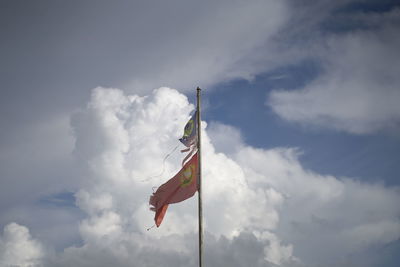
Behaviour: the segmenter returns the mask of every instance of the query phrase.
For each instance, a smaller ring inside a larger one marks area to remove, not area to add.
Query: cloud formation
[[[338,265],[350,255],[363,252],[374,246],[383,246],[399,240],[400,234],[400,211],[397,205],[400,199],[398,189],[330,176],[323,176],[303,168],[298,160],[299,152],[291,148],[279,148],[267,150],[250,147],[241,141],[240,133],[230,126],[218,125],[213,127],[211,136],[221,137],[228,129],[230,133],[216,152],[212,143],[218,143],[220,138],[210,139],[205,122],[203,126],[204,208],[206,232],[206,262],[213,266],[226,266],[227,261],[233,266],[302,266],[315,266],[329,262]],[[164,174],[159,176],[164,156],[176,146],[192,107],[185,96],[172,89],[161,87],[148,96],[126,95],[119,89],[95,88],[88,106],[73,116],[72,123],[76,139],[75,154],[81,164],[82,177],[77,196],[77,204],[86,214],[79,227],[83,245],[66,248],[63,252],[46,255],[43,260],[45,266],[135,266],[197,266],[196,234],[197,228],[196,198],[171,206],[160,228],[146,231],[153,223],[153,214],[148,208],[148,198],[151,193],[151,187],[159,185],[179,171],[182,156],[178,151],[166,160]],[[226,146],[237,146],[234,150],[223,151]]]
[[[351,14],[356,22],[364,26],[364,28],[342,33],[331,34],[328,38],[318,39],[318,44],[313,45],[314,55],[322,62],[323,74],[303,88],[296,90],[273,90],[268,98],[267,103],[279,116],[287,120],[307,125],[319,126],[357,134],[366,134],[383,130],[399,130],[400,122],[400,109],[398,103],[400,96],[400,91],[398,87],[400,83],[400,57],[397,51],[400,44],[400,37],[396,34],[400,21],[400,9],[394,9],[386,13],[373,16],[367,16],[363,14]]]
[[[0,266],[7,267],[17,266],[22,267],[30,267],[41,266],[41,260],[44,254],[42,246],[38,241],[32,238],[27,228],[16,223],[9,223],[4,229],[3,235],[0,238]]]
[[[179,167],[179,154],[175,154],[166,162],[164,175],[148,179],[158,173],[164,154],[177,144],[177,139],[182,133],[182,126],[188,118],[188,113],[193,108],[184,96],[173,90],[161,87],[148,97],[126,96],[120,90],[98,88],[93,91],[92,99],[87,110],[74,116],[73,123],[77,139],[76,154],[89,167],[85,170],[89,179],[77,195],[78,205],[90,215],[80,226],[82,236],[85,242],[98,242],[106,236],[110,239],[118,238],[126,232],[143,232],[151,224],[153,214],[148,211],[148,199],[150,186],[161,184],[166,177],[172,176]],[[226,236],[231,238],[239,234],[245,228],[257,227],[262,232],[274,228],[278,218],[274,206],[281,202],[279,194],[270,189],[265,192],[262,190],[254,191],[248,188],[240,166],[223,154],[216,154],[205,133],[204,138],[204,164],[209,167],[204,170],[205,181],[210,180],[210,184],[205,189],[205,210],[208,215],[206,221],[208,231],[217,236]],[[174,234],[191,234],[196,228],[195,200],[193,199],[185,204],[170,209],[161,228],[150,232],[150,235],[163,236]],[[250,211],[264,216],[242,216]],[[261,200],[259,205],[252,204]]]
[[[0,261],[2,265],[81,266],[196,266],[196,198],[171,206],[161,228],[147,232],[153,216],[146,205],[152,186],[160,185],[180,168],[181,154],[174,152],[163,165],[163,157],[174,148],[193,107],[185,96],[169,88],[152,89],[164,84],[185,91],[197,83],[210,87],[220,82],[242,79],[250,80],[256,75],[310,57],[322,62],[324,73],[302,89],[293,91],[273,91],[268,102],[276,113],[287,120],[361,134],[390,129],[398,129],[399,115],[398,101],[399,67],[398,9],[382,14],[352,14],[355,25],[361,21],[364,28],[345,33],[313,35],[332,9],[353,1],[260,1],[208,1],[200,3],[177,0],[116,5],[100,0],[95,7],[90,3],[46,3],[46,9],[36,3],[5,8],[3,34],[8,41],[2,44],[4,98],[2,105],[1,158],[1,209],[0,224],[6,226],[0,240]],[[227,125],[211,122],[209,127],[204,124],[204,159],[206,238],[206,263],[211,266],[301,266],[358,264],[374,248],[384,249],[399,243],[399,188],[319,174],[303,168],[300,161],[301,151],[291,148],[260,149],[244,144],[239,130]],[[128,95],[118,89],[96,88],[93,92],[88,106],[72,116],[72,135],[68,116],[87,94],[81,88],[91,88],[97,84],[123,85],[127,92],[146,92],[147,96]],[[76,191],[76,207],[62,207],[53,203],[61,199],[59,192]],[[12,221],[28,226],[40,243],[31,237],[27,228]],[[42,248],[54,246],[48,251]]]
[[[303,169],[298,159],[298,151],[291,149],[274,149],[266,151],[248,147],[240,152],[237,156],[237,161],[244,169],[248,179],[262,187],[267,186],[273,188],[285,197],[285,201],[279,211],[280,222],[277,227],[276,231],[283,240],[292,244],[295,255],[306,263],[322,264],[333,261],[343,260],[353,253],[362,251],[370,247],[390,243],[399,239],[400,235],[400,223],[399,218],[400,210],[395,204],[399,199],[399,188],[387,188],[378,184],[369,184],[346,178],[339,179],[335,177],[322,175]],[[264,167],[268,162],[268,168]]]

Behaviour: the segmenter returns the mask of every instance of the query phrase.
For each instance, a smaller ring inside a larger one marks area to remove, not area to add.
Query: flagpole
[[[200,102],[201,90],[198,86],[197,89],[197,131],[198,137],[197,135],[198,143],[197,141],[198,157],[198,216],[199,238],[199,267],[203,267],[203,228],[202,207],[202,189],[201,168],[201,125],[200,106]]]

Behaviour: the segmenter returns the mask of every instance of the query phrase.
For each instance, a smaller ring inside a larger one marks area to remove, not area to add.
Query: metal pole
[[[198,154],[198,215],[199,237],[199,267],[203,267],[203,228],[202,207],[202,189],[201,168],[201,126],[200,105],[200,96],[201,90],[198,86],[197,89],[197,131],[198,137],[197,135],[198,140],[197,144]]]

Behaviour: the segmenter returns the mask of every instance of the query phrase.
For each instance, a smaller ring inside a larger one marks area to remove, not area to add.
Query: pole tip
[[[200,87],[197,87],[197,91],[201,91]]]

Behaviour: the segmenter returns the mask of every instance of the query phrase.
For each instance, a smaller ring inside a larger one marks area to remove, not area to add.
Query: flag
[[[178,139],[187,147],[191,147],[196,142],[197,138],[197,110],[192,116],[185,126],[184,129],[184,133],[182,137],[183,138]]]
[[[198,153],[196,153],[182,168],[175,176],[165,183],[158,188],[157,190],[150,198],[149,204],[152,205],[151,210],[155,211],[155,217],[154,219],[157,227],[159,227],[163,219],[169,204],[177,203],[186,200],[194,195],[198,188],[197,180],[198,168]]]

